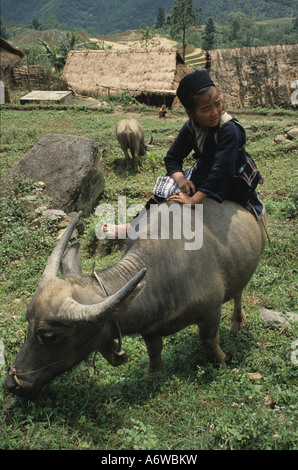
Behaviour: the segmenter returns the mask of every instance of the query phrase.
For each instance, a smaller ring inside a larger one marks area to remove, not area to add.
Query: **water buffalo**
[[[57,244],[47,263],[40,283],[29,304],[27,312],[28,332],[25,342],[14,363],[8,370],[6,385],[11,392],[19,396],[34,399],[54,377],[73,367],[88,356],[93,351],[98,350],[114,366],[122,364],[128,359],[121,345],[121,339],[127,335],[140,334],[146,343],[149,359],[148,371],[152,372],[161,369],[162,337],[172,334],[192,324],[198,325],[201,340],[213,359],[224,365],[226,356],[219,346],[218,328],[221,314],[221,305],[231,299],[235,300],[232,318],[232,330],[237,333],[244,318],[241,305],[242,292],[255,270],[265,245],[265,235],[261,221],[257,222],[252,214],[237,204],[227,201],[220,204],[207,198],[204,202],[203,242],[200,249],[186,250],[182,232],[181,238],[171,236],[167,238],[143,237],[128,240],[126,253],[118,263],[105,270],[82,276],[77,242],[67,247],[70,236],[79,219],[80,213],[73,221]],[[173,226],[183,222],[176,211],[171,212],[173,204],[162,203],[159,208],[161,216],[168,214]],[[183,223],[194,223],[195,210],[188,207]],[[63,274],[58,278],[59,266]]]
[[[131,164],[129,155],[128,150],[130,150],[132,158],[134,162],[135,171],[140,172],[139,163],[139,156],[143,156],[146,152],[153,141],[152,131],[151,134],[151,140],[147,143],[144,142],[144,130],[142,125],[136,120],[132,118],[128,118],[120,121],[116,124],[116,136],[119,143],[124,153],[126,160],[127,168],[131,169]]]

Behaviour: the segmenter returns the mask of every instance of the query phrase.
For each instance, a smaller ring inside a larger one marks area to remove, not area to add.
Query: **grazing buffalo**
[[[134,162],[135,171],[140,172],[139,163],[139,156],[143,156],[146,152],[153,142],[152,131],[151,133],[151,140],[147,143],[144,142],[144,130],[142,125],[136,120],[132,118],[120,120],[116,125],[116,136],[119,143],[124,153],[126,160],[127,164],[127,168],[131,169],[131,164],[129,155],[128,150],[130,150],[132,158]]]
[[[152,372],[161,369],[162,337],[172,334],[192,324],[198,325],[201,340],[213,359],[225,366],[225,355],[220,347],[218,330],[222,304],[231,299],[235,300],[232,318],[232,330],[237,333],[244,318],[241,305],[242,292],[256,269],[265,245],[265,237],[262,222],[256,220],[252,214],[234,202],[226,201],[221,204],[207,198],[203,204],[203,242],[197,250],[186,249],[183,229],[180,237],[172,237],[172,229],[182,223],[194,227],[196,213],[195,208],[178,212],[171,209],[186,207],[181,205],[164,203],[159,206],[159,218],[169,216],[170,224],[169,237],[136,237],[128,240],[126,253],[118,263],[105,270],[82,276],[77,242],[67,248],[67,244],[80,216],[76,217],[57,244],[47,263],[40,283],[29,304],[27,312],[28,332],[25,342],[14,363],[9,369],[6,380],[6,386],[13,394],[33,400],[53,378],[75,366],[96,349],[114,366],[122,364],[128,359],[121,345],[127,335],[141,334],[146,344],[149,358],[148,371]],[[144,218],[144,225],[140,230],[144,234],[150,223]],[[59,266],[63,274],[58,278]]]

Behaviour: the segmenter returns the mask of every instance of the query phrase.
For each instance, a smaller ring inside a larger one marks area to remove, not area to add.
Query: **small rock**
[[[286,127],[283,129],[285,134],[286,134],[291,130],[297,127],[298,126],[288,126],[290,127]]]
[[[274,142],[277,143],[279,143],[287,140],[286,136],[282,135],[278,135],[274,138]]]
[[[43,181],[39,181],[37,184],[41,189],[45,189],[46,185]]]
[[[298,127],[294,127],[292,128],[287,131],[287,137],[291,139],[291,140],[294,139],[298,138]]]
[[[31,203],[35,203],[38,199],[38,196],[36,195],[26,195],[28,196],[24,196],[22,199],[26,201],[31,204]]]
[[[63,230],[68,227],[73,220],[77,215],[77,212],[72,212],[68,214],[67,214],[60,220],[59,221],[57,225],[58,230]],[[77,230],[79,234],[83,234],[84,230],[84,224],[82,220],[83,219],[80,219],[76,227]]]
[[[260,373],[256,372],[254,373],[249,373],[248,376],[251,381],[257,381],[262,379],[262,375]]]
[[[66,214],[64,211],[56,209],[48,209],[42,212],[42,216],[43,218],[47,218],[54,221],[57,220],[59,220],[66,216]]]
[[[260,312],[260,317],[264,322],[266,327],[272,324],[290,324],[290,321],[298,321],[298,314],[290,312],[283,314],[279,312],[266,309],[262,309]]]
[[[0,339],[0,368],[3,365],[5,365],[5,359],[4,344],[3,340]]]
[[[41,205],[43,206],[40,206],[35,209],[35,213],[39,215],[40,215],[48,209],[49,208],[45,205]]]

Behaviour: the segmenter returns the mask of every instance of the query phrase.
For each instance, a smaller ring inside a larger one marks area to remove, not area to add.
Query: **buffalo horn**
[[[73,220],[65,231],[55,247],[47,262],[46,266],[43,273],[42,278],[43,279],[50,276],[57,276],[61,260],[64,253],[65,249],[76,226],[82,214],[82,211],[80,211]]]
[[[69,324],[90,323],[102,320],[109,314],[113,312],[124,303],[127,298],[132,294],[134,290],[143,278],[146,272],[146,268],[144,268],[123,287],[119,291],[96,304],[84,305],[79,303],[70,297],[65,298],[59,310],[58,316],[58,320],[64,323]]]

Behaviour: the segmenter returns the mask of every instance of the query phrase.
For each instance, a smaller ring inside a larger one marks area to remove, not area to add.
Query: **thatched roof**
[[[269,107],[273,108],[279,106],[286,108],[292,108],[291,97],[294,89],[290,85],[297,80],[298,52],[298,47],[296,43],[295,45],[276,45],[256,47],[246,47],[242,48],[210,50],[211,64],[210,74],[217,86],[223,98],[226,109],[261,107]]]
[[[24,53],[20,50],[12,45],[4,39],[5,38],[0,37],[0,68],[3,73],[7,68],[11,68],[15,65],[24,57]]]
[[[153,48],[151,49],[88,50],[80,51],[71,51],[68,55],[65,67],[64,66],[63,77],[74,90],[83,93],[95,93],[99,95],[107,95],[107,87],[113,93],[118,93],[127,90],[137,95],[142,93],[149,94],[169,95],[174,96],[179,82],[182,78],[192,70],[186,66],[182,58],[176,49],[163,49]]]

